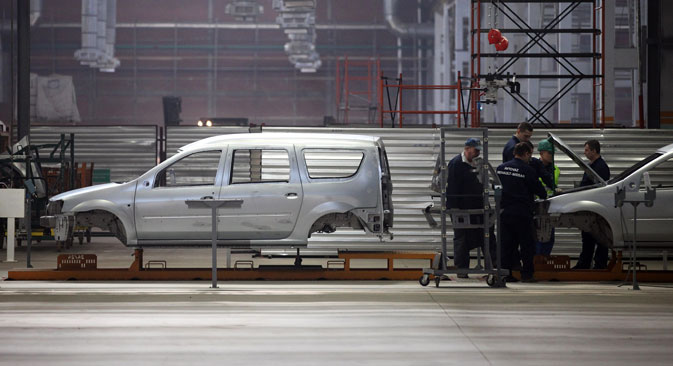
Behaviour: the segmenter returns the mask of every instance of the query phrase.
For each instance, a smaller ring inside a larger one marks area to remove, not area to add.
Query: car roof
[[[669,144],[669,145],[664,146],[658,149],[657,152],[664,154],[669,152],[673,151],[673,144]]]
[[[307,133],[261,132],[263,133],[248,133],[220,135],[207,138],[186,145],[178,149],[178,151],[190,150],[204,147],[225,145],[232,142],[277,142],[310,143],[319,147],[323,143],[338,141],[344,142],[359,143],[363,146],[370,146],[373,144],[380,144],[380,137],[372,136],[348,134]]]

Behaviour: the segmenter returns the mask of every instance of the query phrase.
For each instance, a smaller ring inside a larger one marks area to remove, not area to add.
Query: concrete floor
[[[0,365],[119,365],[182,365],[186,364],[241,365],[472,365],[620,364],[670,365],[673,361],[673,286],[643,287],[640,292],[612,283],[568,284],[563,283],[509,284],[507,289],[491,289],[477,279],[462,281],[442,282],[442,287],[422,287],[416,282],[375,281],[369,282],[220,282],[220,289],[209,289],[209,281],[187,282],[0,282]],[[131,260],[129,248],[97,239],[91,246],[75,247],[67,252],[99,254],[99,267],[127,266]],[[178,264],[209,263],[208,250],[159,249],[146,252],[145,259],[162,258]],[[33,252],[35,266],[54,268],[56,254],[53,246],[42,242]],[[16,255],[22,262],[0,265],[0,271],[26,266],[20,249]]]

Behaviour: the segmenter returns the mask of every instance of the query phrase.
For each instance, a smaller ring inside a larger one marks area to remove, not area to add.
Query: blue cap
[[[480,150],[482,149],[482,145],[480,139],[474,138],[468,138],[465,143],[466,148],[467,146],[477,148],[475,149]]]

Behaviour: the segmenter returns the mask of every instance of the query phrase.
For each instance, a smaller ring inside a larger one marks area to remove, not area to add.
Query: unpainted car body
[[[646,190],[644,177],[646,172],[652,181],[652,186],[656,191],[656,197],[651,208],[641,203],[637,209],[637,226],[636,241],[640,247],[659,248],[673,248],[673,171],[673,144],[662,147],[654,153],[606,182],[583,161],[558,137],[550,133],[555,146],[564,152],[584,170],[596,184],[590,186],[576,188],[544,200],[538,201],[538,210],[537,223],[539,241],[545,241],[550,237],[552,227],[574,227],[591,233],[602,244],[611,248],[620,249],[629,247],[633,239],[634,211],[632,205],[627,203],[621,207],[617,207],[615,195],[619,190],[624,190],[626,200],[643,200]]]
[[[55,227],[58,217],[73,216],[75,225],[100,227],[113,233],[127,246],[201,245],[211,243],[211,210],[206,208],[196,209],[187,207],[185,200],[214,199],[229,199],[242,200],[241,207],[220,208],[218,214],[218,244],[229,246],[285,246],[306,245],[312,232],[332,232],[338,227],[350,227],[381,236],[387,234],[393,220],[392,185],[384,144],[379,137],[307,133],[254,133],[214,136],[182,147],[178,153],[130,182],[104,184],[66,192],[50,199],[47,216],[42,218],[41,225]]]

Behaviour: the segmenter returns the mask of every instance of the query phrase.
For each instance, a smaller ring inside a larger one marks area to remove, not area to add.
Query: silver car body
[[[547,239],[553,226],[575,227],[592,233],[602,244],[615,249],[628,247],[633,239],[634,210],[632,205],[628,203],[616,208],[615,194],[619,188],[625,190],[627,200],[642,200],[646,191],[644,173],[659,177],[655,183],[656,197],[651,208],[641,203],[637,209],[637,230],[636,239],[640,247],[661,248],[673,247],[673,182],[669,181],[673,171],[673,144],[662,147],[649,157],[621,173],[606,182],[569,148],[562,140],[550,133],[556,147],[563,151],[582,167],[595,182],[592,186],[576,188],[545,200],[538,202],[538,236],[541,241]]]
[[[305,245],[312,232],[332,232],[338,227],[350,227],[381,236],[388,233],[388,228],[392,227],[392,186],[384,144],[379,137],[306,133],[252,133],[215,136],[192,143],[181,148],[178,153],[130,182],[99,185],[66,192],[50,199],[48,214],[40,223],[53,227],[59,215],[74,215],[78,225],[95,226],[110,230],[127,246],[201,245],[210,243],[211,231],[211,210],[188,208],[185,201],[211,198],[243,200],[240,208],[220,208],[218,214],[218,241],[220,245],[237,246],[286,246]],[[197,153],[219,155],[217,166],[212,168],[214,183],[177,186],[162,186],[158,181],[173,173],[169,167],[189,156],[201,156]],[[333,158],[336,153],[351,153],[361,157],[359,164],[351,167],[355,172],[351,175],[336,177],[310,177],[305,157],[309,151],[317,157]],[[251,167],[256,163],[260,173],[262,164],[267,164],[266,170],[272,175],[279,170],[288,175],[281,181],[252,181],[239,184],[235,182],[236,167],[233,162],[235,152],[247,152],[246,158]],[[280,167],[272,154],[262,157],[268,151],[284,157]]]

